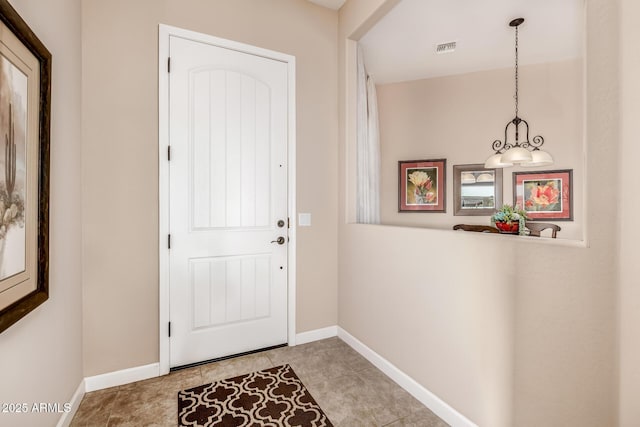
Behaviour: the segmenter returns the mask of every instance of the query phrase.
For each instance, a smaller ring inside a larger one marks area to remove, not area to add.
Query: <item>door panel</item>
[[[272,243],[280,236],[286,237],[287,229],[277,227],[278,220],[287,220],[287,65],[282,62],[171,36],[170,41],[171,71],[169,78],[169,99],[171,160],[169,169],[171,246],[170,253],[170,319],[172,327],[170,342],[170,366],[178,366],[287,342],[287,244]]]
[[[189,269],[193,300],[193,324],[195,329],[224,325],[240,321],[256,320],[270,315],[269,297],[271,284],[270,275],[271,256],[267,255],[258,255],[239,257],[223,257],[191,260]]]
[[[192,75],[194,100],[193,105],[193,157],[192,186],[194,190],[193,225],[195,229],[235,227],[268,227],[270,216],[270,158],[269,121],[270,109],[269,88],[265,84],[241,73],[219,70],[199,70]]]

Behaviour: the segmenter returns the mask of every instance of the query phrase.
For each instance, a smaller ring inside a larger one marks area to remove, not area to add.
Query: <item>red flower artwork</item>
[[[557,170],[528,172],[513,172],[514,202],[524,208],[530,220],[544,220],[573,221],[573,195],[572,186],[573,172],[570,168],[564,170]]]
[[[555,211],[561,209],[559,205],[560,201],[560,189],[558,184],[562,183],[558,180],[551,180],[544,182],[529,182],[525,184],[525,191],[529,196],[525,201],[525,209],[528,211]]]

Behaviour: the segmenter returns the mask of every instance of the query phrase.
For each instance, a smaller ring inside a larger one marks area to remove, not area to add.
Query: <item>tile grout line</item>
[[[118,400],[118,398],[121,392],[120,387],[119,385],[118,388],[116,392],[116,395],[112,404],[110,407],[109,411],[109,415],[107,418],[106,426],[108,427],[112,416],[113,410],[113,408]]]

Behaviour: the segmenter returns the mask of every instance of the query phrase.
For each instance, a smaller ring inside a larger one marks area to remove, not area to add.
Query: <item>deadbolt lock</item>
[[[281,219],[282,220],[278,220],[277,225],[280,229],[281,228],[285,226],[285,221]]]

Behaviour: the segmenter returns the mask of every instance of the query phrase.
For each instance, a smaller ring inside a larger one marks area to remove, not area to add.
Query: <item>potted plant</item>
[[[524,229],[525,220],[528,219],[525,211],[516,206],[516,207],[505,203],[496,213],[491,216],[491,221],[502,233],[517,234]]]

